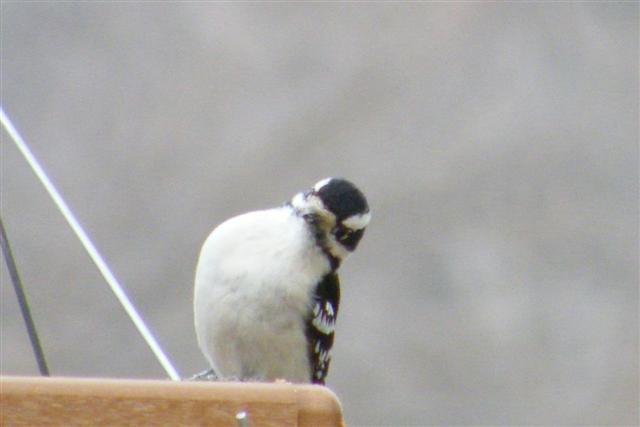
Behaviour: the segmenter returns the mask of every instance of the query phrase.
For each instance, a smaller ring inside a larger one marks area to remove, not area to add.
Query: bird
[[[211,367],[201,378],[229,381],[245,381],[325,384],[330,364],[340,297],[338,270],[343,260],[356,249],[371,218],[368,202],[363,193],[351,182],[343,178],[320,179],[310,190],[297,193],[290,201],[278,207],[250,212],[230,218],[215,228],[206,239],[200,251],[196,269],[194,291],[194,321],[198,345]]]

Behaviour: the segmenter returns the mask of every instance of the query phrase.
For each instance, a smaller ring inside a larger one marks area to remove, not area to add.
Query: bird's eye
[[[341,241],[345,241],[349,239],[352,236],[353,232],[352,230],[346,230],[337,238]]]
[[[354,232],[355,231],[351,229],[343,226],[338,226],[334,233],[337,239],[338,240],[342,242],[348,241],[348,240],[353,238]]]
[[[334,232],[335,238],[339,241],[341,245],[352,251],[354,250],[362,236],[364,231],[363,229],[355,230],[342,226],[338,226]]]

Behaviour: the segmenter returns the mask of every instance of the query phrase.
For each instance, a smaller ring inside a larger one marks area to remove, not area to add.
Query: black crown
[[[323,203],[337,218],[340,221],[353,215],[366,213],[370,210],[366,199],[362,192],[352,183],[342,178],[332,178],[329,182],[320,188],[316,193]]]

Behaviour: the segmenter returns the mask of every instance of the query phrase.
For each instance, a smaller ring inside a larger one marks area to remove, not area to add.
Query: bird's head
[[[356,186],[347,180],[339,178],[326,178],[315,184],[311,190],[297,194],[290,203],[312,228],[319,244],[333,256],[340,260],[344,259],[349,253],[355,250],[370,220],[371,216],[366,198]]]

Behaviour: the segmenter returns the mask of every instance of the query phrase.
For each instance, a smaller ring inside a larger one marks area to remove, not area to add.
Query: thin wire
[[[31,344],[38,366],[41,375],[46,377],[50,375],[44,354],[31,313],[26,294],[24,290],[10,246],[8,239],[1,217],[0,218],[0,245],[4,254],[5,261],[13,284]]]
[[[24,141],[0,105],[0,121],[11,138],[43,185],[95,264],[136,327],[168,375],[173,380],[180,380],[180,376],[154,337],[108,266],[70,209]]]

